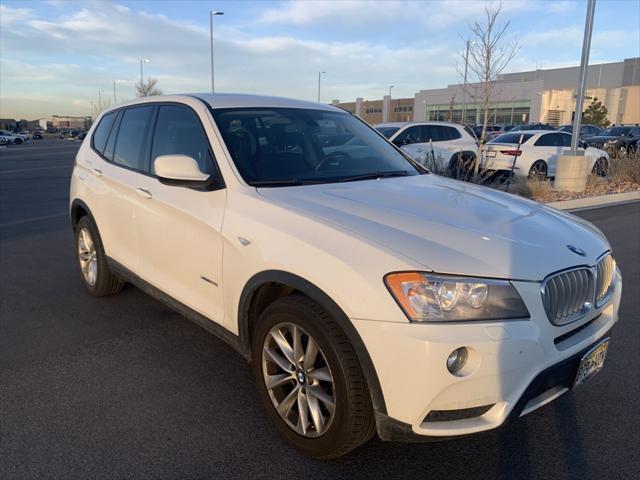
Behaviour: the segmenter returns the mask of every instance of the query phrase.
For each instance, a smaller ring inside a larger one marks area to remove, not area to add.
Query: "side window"
[[[153,162],[158,156],[167,155],[186,155],[196,160],[202,172],[210,174],[216,173],[208,140],[205,132],[197,115],[188,107],[176,105],[166,105],[161,107],[157,118],[153,140],[152,153],[151,157],[153,170]]]
[[[94,149],[95,149],[101,153],[103,153],[104,149],[115,119],[117,114],[114,112],[108,114],[103,117],[93,133],[93,138],[92,140]]]
[[[446,132],[446,136],[448,140],[453,140],[461,138],[461,134],[460,133],[456,128],[452,127],[442,127]],[[494,131],[498,130],[498,127],[495,127],[491,129]]]
[[[443,141],[442,140],[439,127],[434,125],[428,125],[426,126],[422,126],[423,132],[422,131],[424,142],[429,142],[430,139],[433,142]]]
[[[120,122],[122,118],[123,112],[119,111],[111,129],[111,132],[109,136],[104,149],[103,154],[108,160],[113,161],[113,157],[116,139],[117,138]]]
[[[536,141],[535,146],[555,146],[554,140],[553,137],[555,134],[547,134],[543,135]]]
[[[145,170],[145,158],[144,158],[146,139],[146,133],[154,106],[145,106],[129,108],[124,111],[119,128],[115,146],[113,161],[118,164],[141,171]]]
[[[632,136],[637,138],[638,137],[640,136],[640,127],[636,127],[632,129],[630,133],[631,133]]]
[[[572,136],[568,134],[564,133],[553,134],[558,136],[558,139],[557,146],[569,147],[571,146],[571,142]]]
[[[418,126],[412,126],[403,131],[393,142],[400,143],[407,140],[411,143],[422,143],[428,140],[423,140],[422,129],[424,127]]]

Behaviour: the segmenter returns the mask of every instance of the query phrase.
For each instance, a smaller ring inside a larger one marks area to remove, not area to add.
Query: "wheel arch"
[[[72,227],[75,228],[79,220],[84,216],[89,216],[95,225],[95,220],[91,211],[86,203],[80,199],[74,199],[71,204],[70,209],[70,219]]]
[[[295,292],[299,292],[317,303],[327,311],[343,330],[353,347],[363,371],[369,390],[374,410],[379,413],[386,414],[386,406],[377,374],[374,365],[361,337],[348,317],[336,302],[321,289],[309,281],[297,275],[282,270],[270,270],[257,273],[247,281],[241,294],[238,309],[238,327],[241,347],[245,356],[250,357],[252,336],[257,316],[255,309],[256,302],[265,302],[264,307],[281,297]],[[282,294],[269,299],[269,293],[265,293],[264,286],[270,286],[276,289],[282,289]],[[261,294],[267,298],[261,298]]]

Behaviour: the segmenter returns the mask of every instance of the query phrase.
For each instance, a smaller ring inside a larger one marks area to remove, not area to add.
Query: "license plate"
[[[574,383],[574,387],[584,383],[603,368],[604,363],[609,344],[609,338],[606,338],[594,347],[582,357]]]
[[[489,150],[487,151],[486,152],[486,157],[489,158],[495,158],[496,156],[496,151]]]

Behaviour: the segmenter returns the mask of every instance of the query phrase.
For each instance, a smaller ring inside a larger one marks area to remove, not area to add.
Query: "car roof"
[[[389,122],[374,124],[374,127],[400,127],[418,125],[441,125],[457,127],[462,127],[461,125],[453,122],[435,121],[412,121],[408,122]]]
[[[345,112],[345,110],[331,105],[283,97],[246,94],[222,93],[182,93],[178,94],[158,95],[136,99],[131,101],[116,105],[108,110],[114,110],[122,107],[166,100],[167,101],[175,101],[181,99],[192,98],[196,98],[209,105],[212,109],[231,108],[254,107],[289,108],[300,108],[340,112]]]

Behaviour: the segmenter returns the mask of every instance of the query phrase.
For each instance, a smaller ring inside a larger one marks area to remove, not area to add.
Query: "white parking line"
[[[28,169],[20,169],[10,170],[0,171],[0,174],[7,174],[14,173],[29,172],[42,170],[55,169],[62,169],[62,168],[71,170],[72,169],[72,165],[69,165],[65,166],[57,166],[43,167]]]
[[[44,220],[65,216],[69,216],[67,212],[64,213],[54,214],[46,216],[36,217],[28,219],[19,220],[0,224],[0,227],[14,226],[15,225],[34,222]]]

